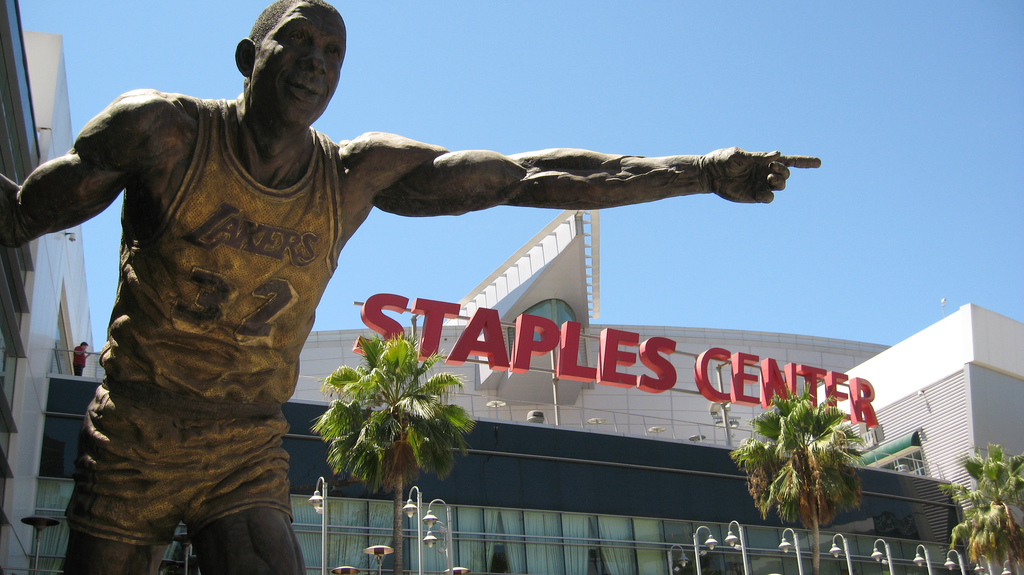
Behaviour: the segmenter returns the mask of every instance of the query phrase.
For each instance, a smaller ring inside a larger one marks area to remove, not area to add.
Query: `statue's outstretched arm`
[[[774,192],[785,188],[790,167],[819,167],[820,159],[802,156],[784,156],[778,153],[750,153],[735,147],[715,151],[703,156],[673,156],[659,157],[619,156],[574,149],[552,149],[509,156],[487,151],[469,151],[444,153],[410,171],[376,197],[375,204],[386,211],[410,216],[456,214],[501,205],[509,205],[566,209],[594,209],[641,203],[671,197],[703,193],[714,193],[731,201],[752,203],[773,201]]]

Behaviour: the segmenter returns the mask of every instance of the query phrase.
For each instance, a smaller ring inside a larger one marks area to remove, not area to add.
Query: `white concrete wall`
[[[0,545],[0,561],[7,569],[26,565],[34,534],[32,528],[22,524],[20,518],[35,514],[35,497],[49,374],[55,349],[90,340],[91,329],[80,228],[74,228],[75,242],[63,232],[46,235],[34,241],[32,247],[34,270],[27,275],[26,284],[30,312],[23,317],[21,336],[26,345],[28,357],[19,359],[12,408],[17,417],[18,432],[11,435],[9,457],[15,475],[8,483],[4,508],[11,510],[12,529],[4,531],[7,535]],[[66,82],[59,35],[25,33],[30,81],[37,126],[52,128],[39,132],[41,154],[62,154],[70,148],[72,140]],[[69,341],[58,341],[59,325],[63,322]]]
[[[872,382],[876,393],[875,408],[884,407],[964,368],[965,363],[976,362],[994,370],[1024,378],[1024,324],[971,304],[966,304],[956,312],[847,372],[852,377],[862,377]]]

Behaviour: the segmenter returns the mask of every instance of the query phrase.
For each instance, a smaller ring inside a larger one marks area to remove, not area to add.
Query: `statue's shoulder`
[[[217,101],[203,100],[182,94],[161,92],[156,90],[146,89],[130,91],[119,96],[106,110],[107,114],[123,117],[128,120],[156,120],[193,122],[197,121],[201,108],[209,108],[217,106]]]
[[[367,132],[351,140],[342,141],[338,143],[341,157],[346,161],[358,163],[369,161],[390,161],[422,163],[447,152],[445,148],[439,146],[428,144],[398,135],[384,132]]]
[[[102,112],[85,126],[75,143],[76,151],[81,155],[89,157],[95,164],[117,170],[130,168],[141,162],[148,165],[154,161],[163,162],[176,162],[190,154],[197,137],[201,100],[180,94],[165,93],[154,90],[136,90],[120,95]]]

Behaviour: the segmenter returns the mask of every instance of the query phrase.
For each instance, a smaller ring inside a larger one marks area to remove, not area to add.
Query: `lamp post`
[[[740,549],[744,575],[749,575],[749,570],[747,554],[747,547],[745,540],[744,532],[742,526],[736,521],[730,521],[728,528],[728,534],[724,540],[724,542],[735,548],[739,546]],[[733,524],[735,524],[739,533],[739,537],[738,538],[733,534],[732,529]]]
[[[434,525],[441,523],[444,542],[440,552],[445,553],[447,569],[444,571],[452,575],[470,573],[468,568],[453,566],[453,542],[451,530],[451,510],[447,503],[440,499],[435,499],[429,502],[426,516],[422,516],[422,493],[418,486],[412,486],[405,506],[403,510],[408,517],[416,516],[417,540],[418,575],[423,575],[423,546],[432,547],[436,544],[437,538],[432,531]],[[432,512],[431,506],[437,502],[445,507],[445,521],[440,521]],[[427,535],[423,537],[422,528],[425,524],[428,530]],[[416,494],[415,504],[412,498],[413,490]]]
[[[884,539],[878,538],[873,544],[873,551],[870,557],[879,562],[883,560],[883,555],[877,546],[880,541],[885,549],[885,553],[884,557],[886,558],[890,575],[894,575],[890,546]]]
[[[799,575],[804,575],[801,556],[798,536],[792,528],[785,528],[782,535],[782,539],[778,547],[785,553],[788,553],[790,548],[795,546],[798,569]],[[794,543],[790,544],[786,538],[786,533],[787,531],[791,533],[794,539]]]
[[[394,552],[393,548],[385,545],[375,545],[366,548],[362,551],[367,554],[375,557],[377,561],[378,575],[381,575],[383,557]]]
[[[414,514],[417,517],[415,522],[417,531],[416,545],[417,555],[417,571],[418,575],[423,575],[423,540],[421,516],[422,502],[422,494],[418,486],[412,486],[406,504],[403,509],[408,518],[412,518]],[[414,490],[416,493],[416,501],[414,504],[411,497]]]
[[[451,510],[448,504],[444,501],[440,499],[434,499],[428,505],[427,514],[423,517],[422,522],[428,529],[427,535],[423,537],[422,543],[428,547],[433,547],[437,540],[432,531],[435,525],[440,524],[444,540],[442,551],[445,555],[447,568],[445,572],[453,575],[457,573],[468,573],[469,569],[462,567],[455,567],[453,556],[454,552],[452,534]],[[432,512],[432,506],[436,503],[443,505],[445,510],[445,521],[441,522]]]
[[[38,572],[38,565],[41,543],[42,533],[46,528],[57,525],[59,521],[51,517],[43,516],[29,516],[21,519],[22,523],[32,526],[35,531],[35,552],[31,570],[33,573]]]
[[[916,552],[913,562],[919,567],[925,564],[927,568],[928,575],[933,575],[930,558],[927,548],[920,544],[918,544],[915,550]],[[924,553],[924,557],[921,556],[922,549]]]
[[[702,575],[702,573],[699,548],[698,535],[701,529],[704,529],[708,531],[708,536],[704,543],[708,550],[713,550],[718,543],[714,538],[709,527],[701,525],[694,531],[693,538],[695,561],[697,575]]]
[[[327,512],[326,508],[327,500],[327,489],[324,477],[319,477],[316,486],[314,493],[308,500],[316,512],[322,516],[321,559],[321,575],[326,575],[327,571],[326,566],[326,542]],[[321,495],[320,488],[323,488],[323,495]]]
[[[686,556],[684,547],[680,544],[672,544],[667,551],[668,561],[668,575],[675,575],[676,572],[673,565],[674,557],[674,551],[677,547],[680,552],[680,567],[684,567],[687,565],[688,561]]]
[[[954,549],[950,549],[947,553],[947,559],[944,565],[950,572],[955,567],[959,565],[961,571],[961,575],[968,575],[968,571],[963,556],[959,552]],[[957,561],[955,564],[950,557],[950,553],[956,554]]]
[[[833,544],[829,552],[837,559],[841,551],[836,542],[837,538],[841,538],[844,544],[842,552],[844,552],[848,569],[848,575],[853,575],[853,568],[847,539],[841,534],[837,533],[833,538]]]

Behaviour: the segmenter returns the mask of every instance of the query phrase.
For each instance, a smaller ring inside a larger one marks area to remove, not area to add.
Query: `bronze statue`
[[[69,154],[39,166],[20,187],[3,177],[0,198],[0,243],[10,247],[88,220],[125,191],[119,288],[101,361],[105,373],[84,425],[68,519],[71,530],[65,573],[154,573],[179,521],[185,521],[204,573],[303,573],[303,559],[291,528],[286,455],[280,444],[287,427],[279,408],[295,390],[299,352],[313,324],[314,311],[345,243],[374,207],[407,216],[458,214],[503,205],[574,209],[604,208],[699,193],[714,193],[733,202],[768,202],[785,186],[790,167],[819,167],[817,158],[723,149],[701,156],[636,157],[560,148],[508,156],[488,151],[454,152],[387,133],[370,133],[337,144],[309,127],[325,110],[337,86],[346,48],[345,24],[335,9],[321,0],[280,0],[263,11],[250,36],[237,44],[235,61],[244,78],[244,92],[236,101],[214,101],[146,90],[124,94],[86,125]]]

